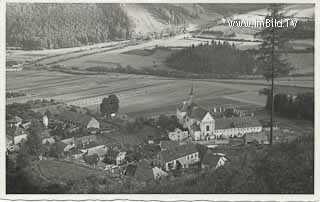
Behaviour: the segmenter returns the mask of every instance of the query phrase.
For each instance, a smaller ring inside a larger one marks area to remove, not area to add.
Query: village
[[[106,110],[99,110],[103,113],[91,113],[85,109],[53,101],[36,101],[31,103],[30,112],[26,113],[21,117],[17,114],[13,115],[7,122],[6,138],[7,154],[11,159],[15,158],[25,143],[32,136],[32,141],[37,141],[41,145],[37,155],[36,161],[66,161],[99,170],[116,177],[127,176],[133,177],[145,185],[167,179],[178,178],[183,172],[184,175],[215,170],[228,165],[230,158],[225,154],[220,152],[218,148],[241,147],[248,145],[268,145],[270,127],[267,122],[263,122],[255,117],[254,111],[242,111],[232,107],[224,108],[217,108],[213,106],[212,110],[207,110],[196,104],[194,100],[194,90],[192,85],[188,97],[177,107],[176,115],[170,116],[161,115],[157,117],[132,120],[124,114],[117,113],[119,106],[119,101],[112,101]],[[120,134],[125,131],[133,133],[136,127],[149,128],[141,141],[128,144]],[[273,143],[284,143],[289,140],[277,135]],[[113,136],[119,136],[115,139],[109,138]],[[278,126],[274,126],[274,130],[278,130]],[[115,94],[108,97],[116,97]],[[38,134],[31,134],[37,131]],[[34,139],[35,135],[39,137]]]

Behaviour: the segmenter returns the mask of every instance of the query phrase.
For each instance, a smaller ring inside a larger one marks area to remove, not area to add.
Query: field
[[[6,90],[9,92],[25,92],[26,96],[6,99],[7,104],[15,102],[25,102],[31,99],[54,99],[72,105],[89,108],[93,111],[99,110],[99,106],[103,98],[113,93],[119,97],[120,101],[120,112],[135,116],[145,115],[147,116],[158,115],[162,113],[174,113],[178,105],[184,100],[188,99],[188,95],[192,84],[192,80],[182,79],[176,79],[152,76],[133,75],[112,73],[105,75],[74,75],[57,72],[47,71],[22,71],[18,72],[7,72],[6,77]],[[209,109],[215,107],[224,105],[262,107],[265,103],[265,96],[259,95],[258,91],[268,84],[262,80],[207,80],[194,80],[195,96],[194,100],[201,105]],[[308,86],[312,88],[299,88],[295,86],[300,81],[292,80],[278,80],[277,84],[285,84],[289,86],[277,87],[286,91],[299,91],[312,90],[313,85]],[[300,83],[306,83],[306,78]],[[313,80],[308,82],[313,84]]]

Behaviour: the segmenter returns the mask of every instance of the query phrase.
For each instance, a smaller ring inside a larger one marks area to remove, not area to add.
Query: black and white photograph
[[[17,194],[192,194],[200,196],[204,194],[303,194],[312,195],[316,194],[315,135],[315,86],[316,80],[315,61],[316,3],[258,2],[251,3],[181,2],[152,3],[108,2],[4,2],[5,44],[3,70],[5,98],[1,104],[5,106],[3,127],[5,172],[5,194],[10,196]]]

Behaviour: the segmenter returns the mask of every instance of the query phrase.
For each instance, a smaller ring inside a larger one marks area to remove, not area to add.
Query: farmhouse
[[[199,106],[193,102],[193,87],[190,93],[190,97],[188,101],[184,101],[177,109],[177,116],[179,123],[189,130],[192,139],[196,141],[203,140],[208,140],[220,138],[240,137],[247,133],[260,132],[262,131],[262,127],[260,123],[253,117],[228,117],[230,118],[220,117],[221,111],[215,111],[211,112]]]
[[[184,168],[189,168],[191,164],[192,165],[198,162],[199,162],[199,153],[196,148],[194,144],[187,144],[183,145],[180,145],[172,149],[163,151],[160,152],[157,157],[158,162],[162,168],[166,171],[175,170],[175,169]]]
[[[66,110],[60,114],[60,120],[66,123],[68,123],[72,125],[78,126],[86,128],[100,128],[100,124],[94,117],[84,114]]]

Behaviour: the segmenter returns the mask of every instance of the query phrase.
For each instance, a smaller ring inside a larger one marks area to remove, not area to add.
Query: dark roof
[[[165,150],[172,149],[178,146],[179,146],[179,142],[177,141],[160,141],[160,146],[161,150]]]
[[[193,144],[187,144],[183,145],[180,145],[171,149],[163,151],[159,153],[160,159],[161,161],[166,162],[167,162],[181,158],[194,153],[198,152],[195,145]]]
[[[261,124],[258,120],[253,117],[232,117],[228,118],[225,118],[215,119],[215,129],[222,129],[233,128],[237,128],[254,127],[261,126]]]
[[[188,116],[191,118],[197,119],[198,120],[202,120],[204,116],[208,113],[208,111],[201,107],[197,105],[191,105],[193,106],[189,108],[188,112]]]
[[[63,120],[67,120],[71,121],[75,123],[81,124],[86,126],[90,121],[94,117],[84,114],[71,111],[66,110],[64,111],[60,114],[60,118]]]
[[[220,158],[220,157],[221,156],[217,155],[207,152],[204,156],[202,162],[202,164],[212,166],[216,166]]]

